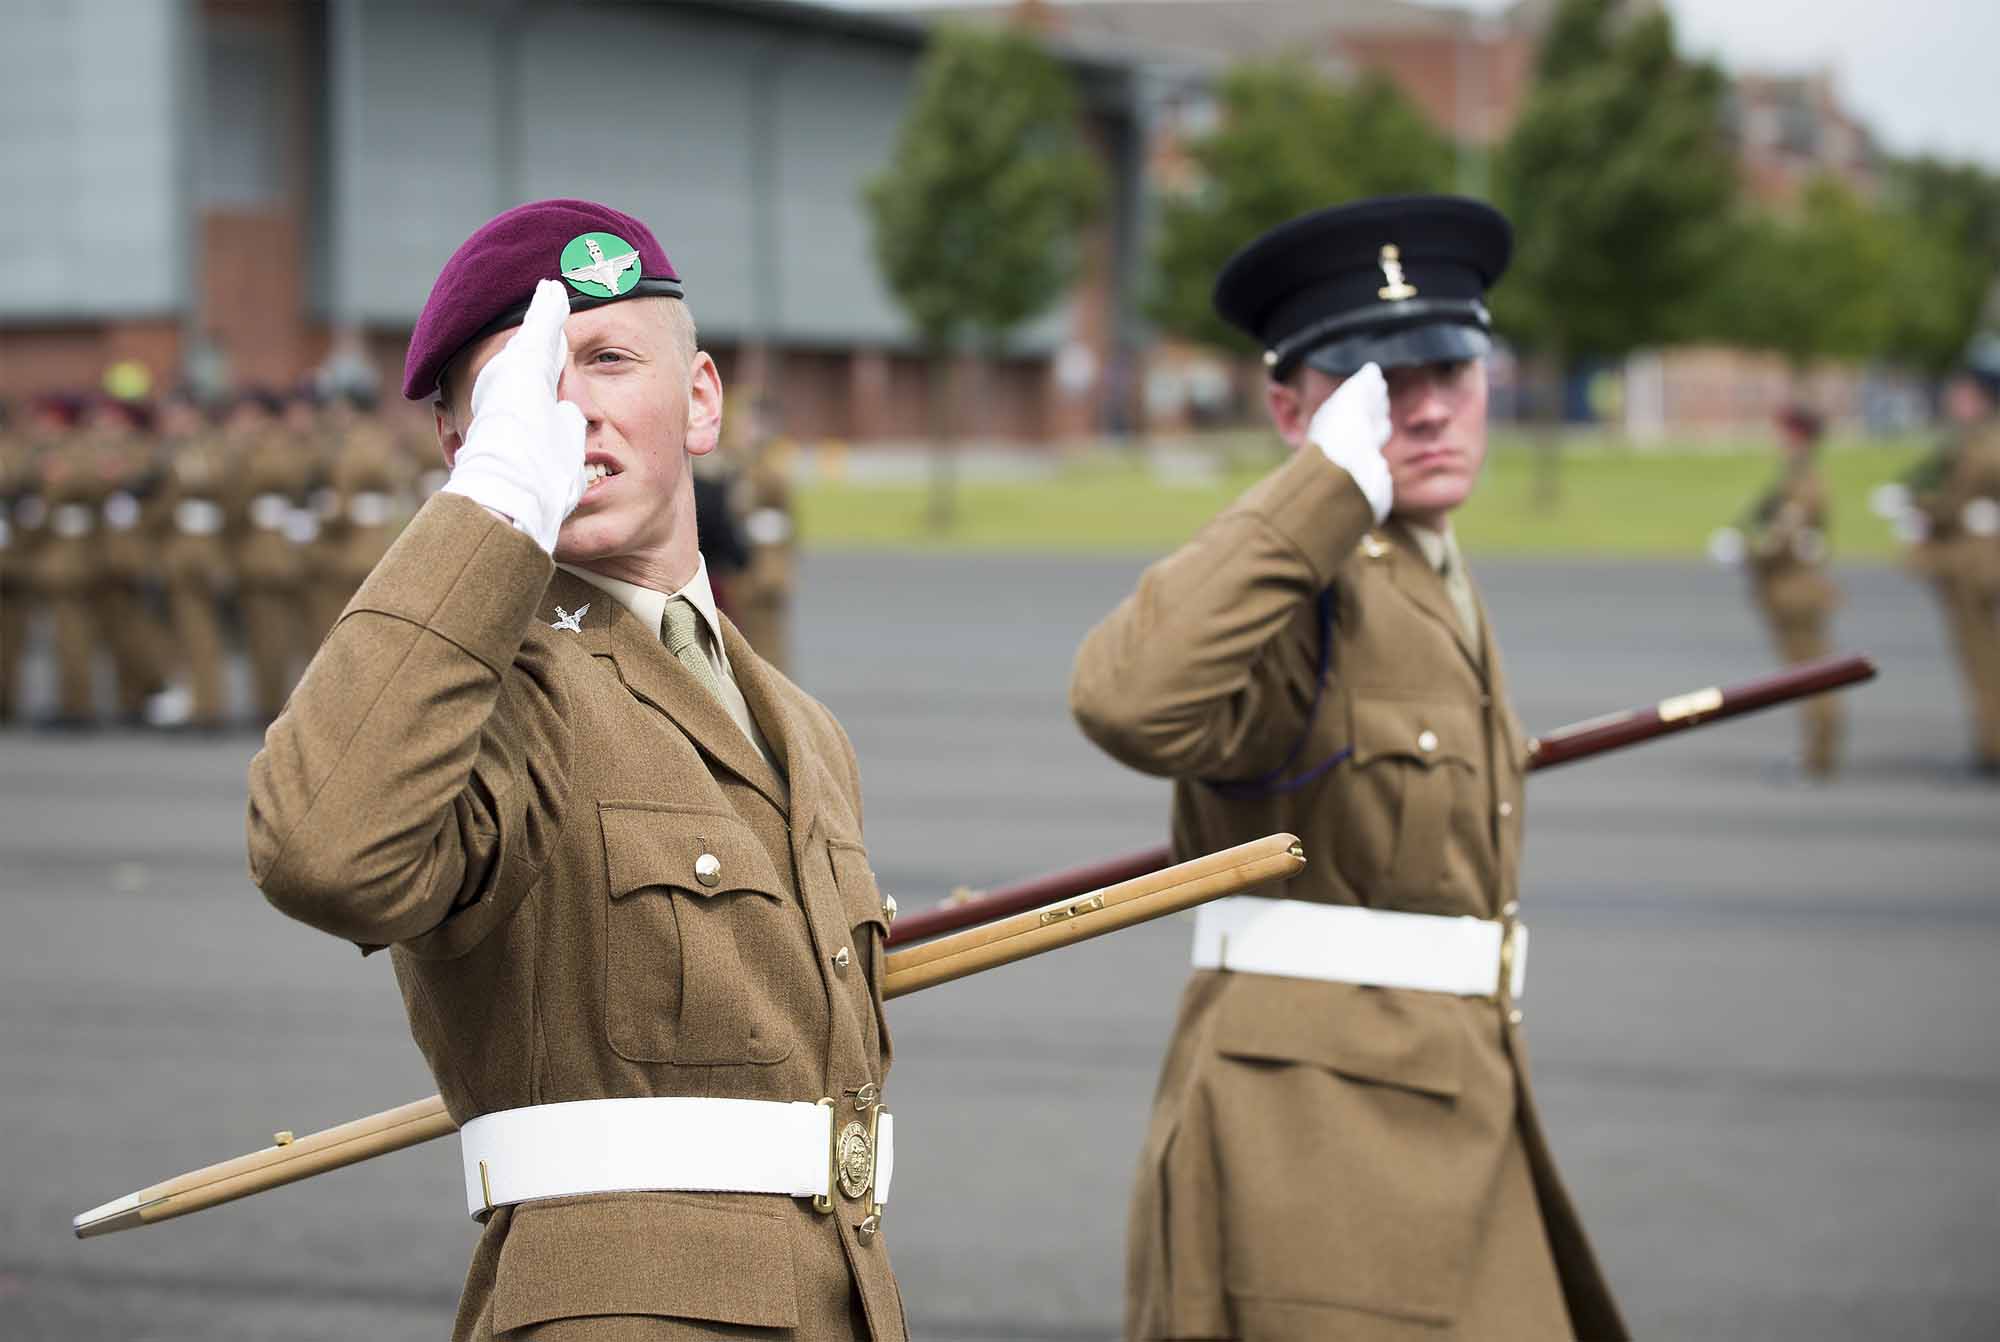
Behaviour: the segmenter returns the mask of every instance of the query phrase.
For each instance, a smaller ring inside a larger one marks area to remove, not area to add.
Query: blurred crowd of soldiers
[[[24,721],[23,666],[34,623],[44,620],[55,671],[55,705],[35,725],[73,730],[117,725],[202,731],[266,724],[277,715],[319,642],[417,508],[446,478],[434,434],[420,417],[385,417],[365,393],[321,394],[309,384],[285,395],[257,389],[214,404],[179,389],[153,402],[104,394],[39,396],[0,420],[0,725]],[[755,647],[783,666],[792,565],[789,492],[782,469],[783,443],[750,454],[748,430],[737,437],[745,448],[701,479],[702,534],[720,600]],[[238,645],[249,669],[249,703],[233,703],[227,666]],[[112,672],[114,714],[100,712],[99,664]]]
[[[1944,406],[1949,432],[1936,448],[1877,503],[1908,542],[1910,570],[1933,587],[1965,687],[1973,744],[1973,768],[1984,778],[2000,780],[2000,345],[1985,341],[1947,387]]]
[[[1976,346],[1944,388],[1944,430],[1930,452],[1900,480],[1876,490],[1872,507],[1903,539],[1907,569],[1934,590],[1963,682],[1971,737],[1970,767],[1981,777],[2000,780],[2000,342]],[[1742,563],[1750,574],[1752,597],[1782,660],[1795,664],[1825,656],[1832,650],[1831,621],[1842,597],[1828,570],[1829,493],[1817,465],[1823,422],[1811,408],[1793,404],[1776,417],[1781,474],[1733,526],[1711,541],[1711,553],[1723,563]],[[1803,704],[1800,775],[1809,782],[1831,779],[1838,767],[1842,734],[1841,709],[1831,693]]]

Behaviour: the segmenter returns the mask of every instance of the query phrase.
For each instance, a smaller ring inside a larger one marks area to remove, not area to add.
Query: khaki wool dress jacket
[[[613,1097],[696,1096],[810,1102],[882,1085],[891,1058],[880,999],[886,917],[862,838],[858,769],[849,741],[828,711],[768,667],[725,623],[726,657],[777,762],[773,769],[716,698],[615,598],[554,567],[534,541],[463,497],[441,493],[424,506],[345,609],[251,766],[248,836],[252,877],[279,910],[364,948],[390,946],[413,1034],[456,1121],[517,1107]],[[905,1324],[883,1236],[857,1234],[868,1207],[841,1194],[825,1216],[806,1201],[772,1195],[637,1193],[547,1199],[491,1213],[474,1253],[454,1336],[459,1339],[905,1338]],[[701,855],[720,860],[715,885],[696,879]]]
[[[1506,1001],[1239,972],[1198,971],[1186,987],[1142,1154],[1128,1232],[1127,1335],[1147,1339],[1403,1339],[1622,1338],[1625,1329],[1549,1152],[1530,1093],[1525,1046]],[[1310,865],[1262,895],[1424,914],[1500,918],[1517,897],[1526,747],[1490,637],[1467,638],[1443,581],[1402,526],[1379,527],[1353,478],[1310,449],[1298,453],[1142,578],[1137,590],[1087,636],[1074,667],[1070,703],[1085,733],[1132,768],[1174,779],[1172,835],[1176,861],[1279,830],[1301,836]],[[1305,775],[1345,752],[1344,760],[1299,789],[1228,797],[1210,783]],[[1321,672],[1321,594],[1331,593],[1331,649]]]
[[[1820,624],[1840,605],[1840,593],[1827,573],[1825,541],[1829,512],[1826,487],[1817,470],[1809,465],[1788,468],[1774,487],[1752,508],[1745,529],[1754,594],[1758,604],[1773,625]]]

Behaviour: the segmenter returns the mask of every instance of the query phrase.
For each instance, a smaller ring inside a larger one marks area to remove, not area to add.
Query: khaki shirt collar
[[[708,633],[708,654],[725,672],[729,666],[719,614],[706,568],[705,557],[699,557],[696,573],[683,587],[672,593],[665,593],[568,564],[556,566],[613,597],[659,638],[666,604],[676,597],[686,597],[700,615]]]
[[[1442,572],[1447,560],[1453,557],[1456,547],[1449,526],[1441,532],[1405,521],[1405,529],[1418,546],[1425,559],[1434,572]]]

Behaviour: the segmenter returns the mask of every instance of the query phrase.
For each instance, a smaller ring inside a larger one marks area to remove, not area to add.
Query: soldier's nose
[[[588,379],[579,375],[572,367],[564,371],[558,383],[557,398],[575,403],[582,413],[588,426],[594,427],[601,418],[594,404]]]

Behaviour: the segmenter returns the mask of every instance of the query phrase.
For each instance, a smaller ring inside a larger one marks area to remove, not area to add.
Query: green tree
[[[1536,84],[1499,158],[1500,195],[1517,233],[1516,257],[1508,278],[1496,295],[1496,312],[1508,336],[1552,355],[1559,367],[1583,356],[1611,357],[1682,335],[1694,320],[1705,281],[1727,254],[1736,184],[1735,164],[1721,137],[1722,76],[1712,66],[1677,57],[1671,20],[1661,9],[1628,18],[1616,0],[1563,0],[1554,17],[1539,58]]]
[[[1703,325],[1732,343],[1778,351],[1799,369],[1818,358],[1879,359],[1934,367],[1953,359],[1969,337],[1968,291],[1979,293],[1956,243],[1910,211],[1893,204],[1871,205],[1833,178],[1810,182],[1795,208],[1783,213],[1758,212],[1741,221],[1728,263],[1719,270]]]
[[[1451,182],[1452,152],[1448,143],[1389,82],[1372,76],[1347,89],[1334,86],[1302,63],[1245,64],[1226,73],[1217,91],[1220,116],[1216,130],[1186,146],[1197,173],[1197,189],[1161,202],[1151,314],[1166,329],[1197,340],[1240,347],[1243,339],[1214,315],[1210,299],[1215,278],[1228,258],[1261,232],[1308,211],[1371,195],[1439,190]]]
[[[1958,263],[1953,282],[1951,313],[1939,338],[1940,347],[1915,354],[1917,360],[1935,369],[1959,357],[1982,325],[2000,324],[2000,313],[1990,308],[2000,276],[2000,178],[1974,165],[1952,163],[1930,157],[1889,161],[1885,166],[1885,196],[1931,241],[1949,251]]]
[[[953,520],[949,368],[954,354],[968,339],[996,354],[1008,333],[1065,297],[1079,270],[1081,234],[1102,195],[1099,165],[1081,136],[1079,100],[1066,70],[1026,33],[946,24],[935,29],[889,165],[865,186],[876,260],[886,284],[916,329],[930,363],[934,451],[932,521],[942,528]]]

